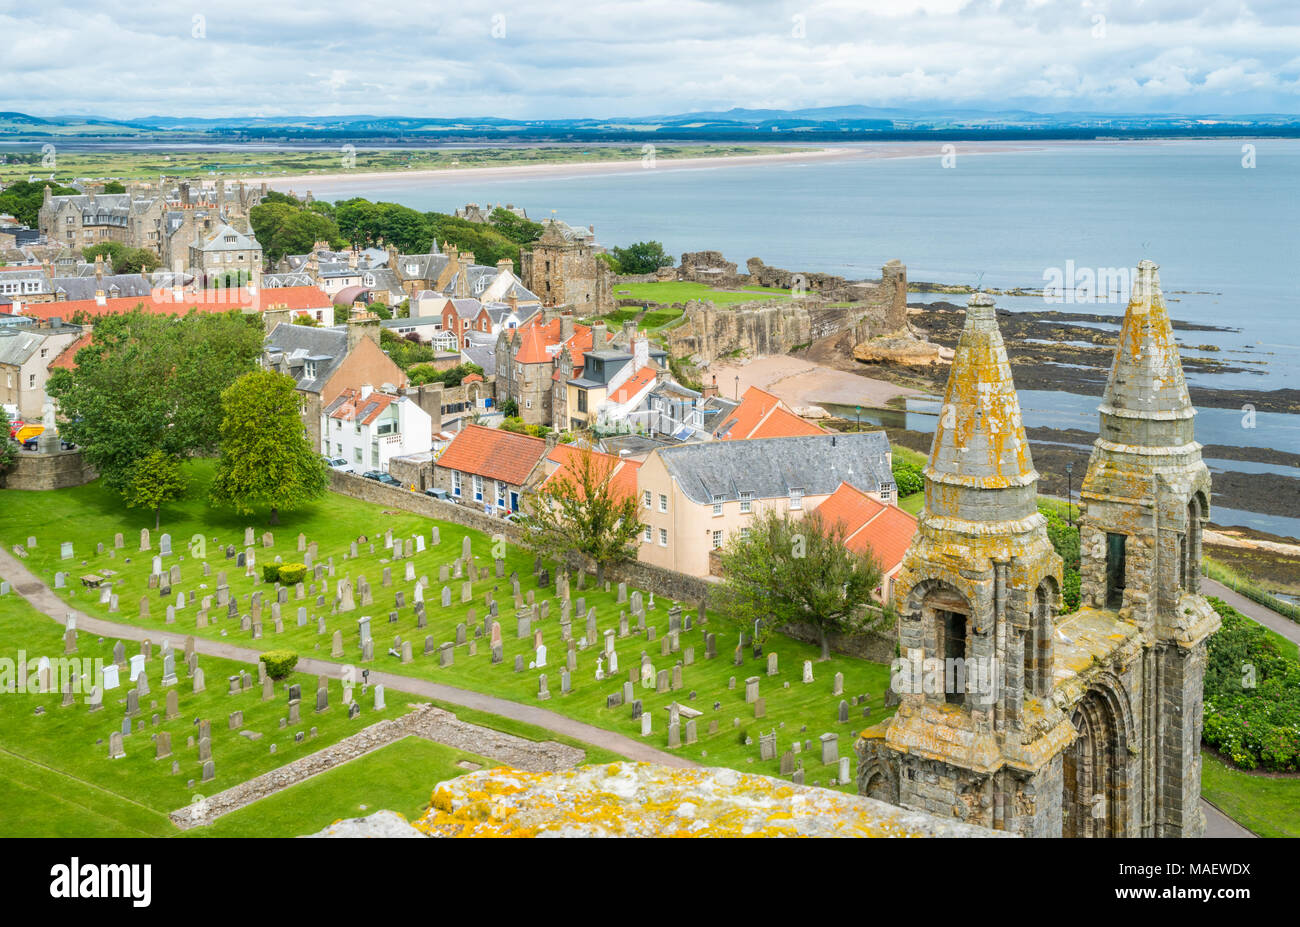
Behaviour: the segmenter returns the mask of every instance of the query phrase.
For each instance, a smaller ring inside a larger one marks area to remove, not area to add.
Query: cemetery
[[[169,733],[173,755],[193,768],[149,784],[146,804],[164,814],[292,760],[421,700],[392,690],[381,712],[361,692],[370,671],[427,680],[532,705],[623,735],[700,766],[721,766],[854,793],[853,740],[860,729],[891,714],[884,700],[889,668],[840,655],[819,663],[817,648],[759,628],[740,627],[694,602],[672,602],[612,580],[598,588],[593,578],[481,532],[336,495],[271,529],[182,502],[157,532],[148,518],[122,511],[94,485],[52,493],[7,493],[14,501],[0,517],[0,542],[68,604],[90,616],[148,631],[156,649],[148,664],[151,692],[121,745],[127,756],[113,761],[108,727],[68,731],[96,748],[74,764],[78,777],[122,785],[134,766],[155,764],[137,745],[142,719],[150,733]],[[349,719],[338,679],[328,681],[325,698],[330,710],[317,715],[317,677],[299,673],[298,729],[317,728],[315,745],[296,743],[277,728],[288,712],[285,685],[275,684],[272,702],[263,704],[255,666],[203,657],[206,693],[192,696],[183,650],[186,637],[219,641],[260,652],[284,651],[349,667],[362,717]],[[201,702],[179,706],[183,717],[149,727],[153,701],[162,706],[160,647],[165,638],[176,653],[177,689]],[[212,729],[213,779],[206,781],[196,745],[188,757],[186,725],[204,711]],[[208,711],[203,699],[221,701],[241,670],[253,679],[241,723],[229,718],[234,708]],[[6,629],[14,648],[48,638],[62,645],[58,626],[33,612],[28,634]],[[45,763],[63,750],[61,733],[48,740]],[[217,749],[220,741],[246,748],[238,757]],[[82,633],[80,647],[113,653]],[[43,718],[24,715],[21,726],[34,732]],[[238,731],[257,730],[261,745]],[[10,609],[18,599],[12,593],[0,599]],[[27,517],[38,504],[41,518]]]

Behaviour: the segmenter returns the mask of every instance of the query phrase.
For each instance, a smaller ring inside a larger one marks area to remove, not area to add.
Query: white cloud
[[[141,0],[107,13],[102,2],[66,0],[50,8],[0,12],[0,32],[10,40],[0,70],[0,107],[42,115],[78,112],[110,116],[295,114],[494,115],[516,118],[666,114],[701,109],[844,105],[1213,112],[1300,111],[1300,5],[1291,0],[950,0],[630,0],[465,2],[452,9],[409,0],[367,5],[327,0],[275,4],[259,0],[226,0],[209,10]],[[195,16],[204,16],[202,38],[192,37]]]

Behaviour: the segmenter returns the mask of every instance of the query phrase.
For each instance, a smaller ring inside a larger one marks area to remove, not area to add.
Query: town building
[[[593,242],[584,236],[565,235],[566,227],[554,220],[547,220],[543,233],[530,249],[521,253],[521,275],[524,287],[540,296],[543,306],[569,306],[582,316],[605,315],[615,308],[612,293],[613,274],[607,263],[599,258]]]
[[[58,320],[49,320],[20,325],[0,325],[0,403],[26,420],[33,421],[41,419],[47,398],[46,385],[53,362],[70,346],[83,336],[83,327]]]
[[[854,553],[869,553],[881,570],[882,577],[880,586],[876,591],[876,598],[883,603],[892,602],[896,576],[901,570],[904,557],[917,530],[917,519],[891,502],[886,502],[843,481],[836,490],[816,509],[824,524],[842,526],[845,546]]]
[[[345,387],[322,411],[320,426],[322,455],[346,460],[358,474],[369,469],[387,472],[391,458],[427,452],[432,449],[433,430],[431,417],[414,401],[406,396],[374,389],[373,384],[365,383],[358,387]]]
[[[543,439],[473,424],[465,426],[437,459],[434,468],[434,486],[445,491],[450,500],[477,510],[501,515],[519,511],[521,499],[546,475],[542,463],[547,451],[547,442]]]
[[[846,482],[884,503],[895,500],[890,445],[883,431],[760,439],[687,443],[658,448],[650,453],[638,471],[643,537],[638,560],[698,577],[711,574],[711,552],[721,549],[734,534],[745,538],[756,515],[769,511],[799,517],[814,510]]]
[[[1192,406],[1155,266],[1144,259],[1139,268],[1100,408],[1100,427],[1081,492],[1082,605],[1072,614],[1061,613],[1062,566],[1037,507],[1037,481],[992,297],[972,295],[943,400],[953,415],[939,422],[925,475],[927,500],[895,587],[901,652],[907,660],[893,676],[900,703],[895,716],[863,732],[857,743],[859,792],[885,801],[1024,836],[1197,837],[1206,829],[1199,801],[1206,640],[1221,622],[1198,588],[1200,532],[1209,516],[1210,476],[1194,437]]]

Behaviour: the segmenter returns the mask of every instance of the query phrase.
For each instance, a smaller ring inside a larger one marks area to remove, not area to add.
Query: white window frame
[[[452,494],[458,497],[462,495],[462,479],[460,471],[454,470],[452,472]]]
[[[803,506],[803,487],[794,487],[789,490],[789,507],[791,511],[795,511],[802,510]]]
[[[648,510],[652,509],[653,505],[652,492],[649,490],[645,490],[643,494],[644,508]]]
[[[668,533],[666,528],[659,528],[659,545],[662,547],[668,547]]]
[[[481,502],[484,498],[484,489],[483,478],[477,474],[473,474],[472,479],[473,497],[476,502]]]
[[[659,511],[662,513],[668,513],[668,496],[663,493],[659,493]]]
[[[711,532],[711,538],[712,550],[719,550],[722,546],[724,533],[722,529],[716,529]]]
[[[644,526],[644,543],[653,543],[653,528],[649,525]]]
[[[723,516],[724,512],[724,499],[722,495],[714,494],[712,497],[712,515],[714,518]]]
[[[739,492],[739,511],[743,514],[748,514],[752,512],[753,491]]]

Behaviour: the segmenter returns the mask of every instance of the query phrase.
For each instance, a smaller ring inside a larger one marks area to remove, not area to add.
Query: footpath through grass
[[[140,527],[153,527],[150,514],[126,510],[98,484],[48,493],[6,492],[0,519],[0,541],[11,547],[33,534],[38,541],[25,563],[52,585],[56,570],[69,571],[69,585],[58,594],[90,614],[147,628],[179,640],[188,633],[263,650],[289,648],[307,656],[331,660],[333,632],[340,631],[344,652],[337,662],[433,680],[539,707],[634,738],[641,738],[641,721],[633,718],[630,704],[616,704],[633,675],[632,695],[652,717],[649,745],[668,750],[667,707],[674,701],[701,714],[696,723],[698,741],[675,749],[696,762],[777,776],[780,754],[797,744],[807,783],[830,784],[837,767],[821,764],[820,734],[838,734],[837,756],[851,757],[857,731],[890,715],[883,703],[889,667],[839,655],[814,666],[814,682],[802,683],[802,662],[818,660],[819,648],[772,634],[766,651],[777,654],[777,675],[766,676],[767,652],[756,658],[747,646],[733,666],[740,628],[716,612],[680,635],[675,652],[667,652],[668,601],[645,598],[648,632],[636,633],[630,604],[616,602],[616,590],[571,587],[572,602],[595,612],[596,639],[575,647],[570,694],[562,695],[561,672],[567,659],[554,586],[538,588],[531,553],[464,528],[332,494],[304,511],[285,514],[269,549],[260,544],[265,525],[208,508],[203,500],[212,465],[201,460],[188,467],[195,484],[190,499],[164,511],[163,530],[171,533],[174,555],[163,560],[163,571],[179,565],[182,579],[165,598],[147,583],[161,532],[153,532],[151,552],[138,551]],[[319,580],[310,574],[301,600],[289,589],[277,633],[272,612],[276,589],[224,557],[225,544],[244,552],[244,525],[255,525],[257,563],[302,561],[297,535],[318,544]],[[389,529],[397,540],[422,535],[428,548],[409,557],[416,579],[424,575],[427,627],[419,627],[414,606],[415,580],[405,580],[407,560],[392,560],[382,540]],[[477,566],[489,568],[489,578],[472,581],[467,602],[462,602],[463,581],[447,580],[451,605],[442,607],[440,571],[456,561],[468,535]],[[549,614],[520,635],[509,575],[518,572],[521,593],[549,603]],[[120,609],[115,613],[76,581],[82,573],[111,571]],[[367,578],[374,600],[349,611],[334,610],[340,581]],[[497,605],[505,659],[492,664],[487,633],[489,592]],[[240,628],[254,590],[263,594],[261,639]],[[363,663],[357,619],[370,615],[375,657]],[[237,606],[235,618],[215,604],[216,587],[222,571]],[[766,712],[760,719],[745,697],[745,680],[757,676]],[[465,643],[453,647],[453,665],[441,667],[436,648],[457,638],[457,624],[465,624]],[[759,759],[759,732],[777,731],[777,759]],[[186,545],[193,534],[203,537],[210,574],[206,576]],[[175,611],[175,624],[167,624],[166,608],[179,591],[195,593],[195,601]],[[410,664],[389,653],[398,637],[413,644]],[[675,666],[681,675],[681,687],[658,691],[658,671],[672,679]],[[575,613],[570,628],[575,643],[587,635],[586,621]],[[540,668],[533,635],[540,630],[547,652],[546,666]],[[614,672],[602,646],[609,630],[619,669]],[[205,628],[197,627],[203,597],[214,597]],[[638,671],[643,652],[653,670],[645,687]],[[714,634],[718,657],[706,660],[706,631]],[[504,577],[494,577],[492,554],[504,554]],[[62,562],[59,544],[72,540],[76,557]],[[539,699],[539,676],[547,675],[550,699]],[[847,723],[837,720],[841,699],[849,702]],[[629,634],[620,637],[620,612],[628,613]],[[126,535],[125,549],[113,551],[113,534]],[[832,692],[835,673],[843,675],[843,695]],[[140,618],[140,598],[149,601],[149,616]],[[431,528],[439,528],[440,544],[432,546]],[[383,569],[390,569],[392,586],[383,585]],[[305,624],[298,626],[299,608],[305,609]]]

